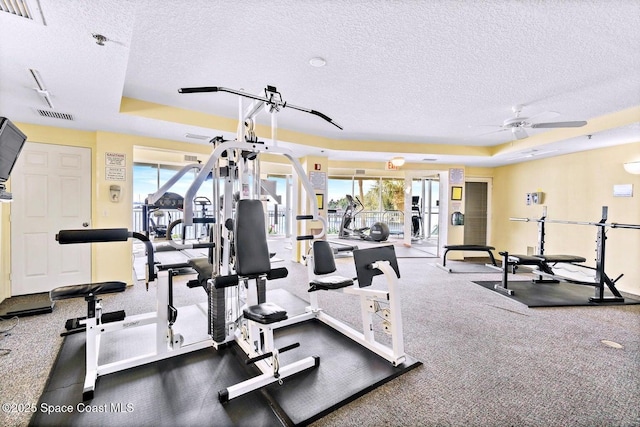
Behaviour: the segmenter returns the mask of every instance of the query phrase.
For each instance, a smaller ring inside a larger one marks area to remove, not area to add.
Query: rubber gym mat
[[[595,296],[595,288],[591,286],[568,283],[563,282],[557,283],[534,283],[530,281],[508,281],[508,288],[514,291],[514,295],[509,296],[494,289],[494,284],[500,284],[500,281],[476,281],[472,282],[506,297],[514,300],[526,305],[531,308],[544,307],[583,306],[598,306],[616,304],[625,305],[640,304],[640,301],[625,296],[625,301],[621,303],[598,303],[590,302],[589,298]],[[605,297],[614,297],[607,288],[605,291]]]
[[[386,382],[420,365],[419,361],[408,356],[405,363],[396,367],[318,321],[308,321],[276,331],[275,338],[279,347],[298,341],[302,346],[280,355],[282,365],[309,355],[317,355],[321,358],[319,367],[286,379],[282,385],[275,383],[259,391],[248,394],[224,404],[218,402],[217,391],[254,376],[255,368],[248,367],[238,358],[239,348],[234,344],[221,350],[206,349],[104,376],[98,379],[95,396],[90,402],[81,402],[85,371],[84,366],[85,339],[83,334],[66,336],[30,424],[34,426],[63,425],[108,425],[112,426],[149,425],[186,426],[190,425],[243,426],[264,426],[308,424]],[[267,293],[279,304],[294,312],[304,305],[304,301],[283,290]]]

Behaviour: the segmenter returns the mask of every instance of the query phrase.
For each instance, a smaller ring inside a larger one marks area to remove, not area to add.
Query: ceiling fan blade
[[[513,127],[512,129],[512,133],[515,138],[519,140],[522,139],[524,139],[528,137],[528,135],[525,130],[521,127]]]
[[[588,123],[585,121],[568,121],[566,122],[557,122],[541,123],[537,123],[531,124],[530,128],[561,128],[580,127],[584,126]]]

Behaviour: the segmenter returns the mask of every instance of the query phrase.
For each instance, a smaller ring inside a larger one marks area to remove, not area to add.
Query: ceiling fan
[[[505,120],[502,125],[496,127],[502,128],[499,130],[491,133],[500,132],[510,130],[515,139],[523,139],[529,137],[525,129],[528,128],[564,128],[581,127],[586,125],[587,121],[576,121],[554,122],[535,123],[531,121],[536,117],[547,113],[542,113],[532,117],[521,117],[522,105],[516,105],[511,108],[515,115],[516,116]]]

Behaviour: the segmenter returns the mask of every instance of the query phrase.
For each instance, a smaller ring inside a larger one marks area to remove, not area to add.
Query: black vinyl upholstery
[[[236,253],[236,260],[235,265],[236,271],[239,276],[252,277],[268,273],[271,268],[265,228],[263,207],[261,201],[257,200],[244,199],[238,201],[236,208],[236,218],[234,222],[234,233]]]
[[[323,277],[316,277],[310,281],[310,285],[309,292],[320,290],[334,290],[353,285],[353,279],[343,277],[338,275],[326,276],[335,272],[336,268],[332,249],[328,241],[318,240],[313,242],[313,270],[315,275],[325,276]]]
[[[328,241],[321,240],[313,241],[314,267],[314,274],[319,275],[323,275],[332,273],[336,271],[336,267],[333,255],[333,251]]]
[[[255,278],[259,281],[263,280],[258,276],[271,276],[271,268],[270,255],[266,235],[263,206],[261,200],[241,199],[236,206],[236,215],[234,223],[235,255],[235,267],[238,277]],[[263,324],[268,324],[287,319],[287,314],[285,310],[275,304],[268,302],[264,302],[259,304],[247,307],[243,310],[244,318]],[[280,272],[274,272],[274,277],[286,277],[286,273]]]
[[[66,299],[76,298],[89,296],[89,294],[98,295],[109,293],[122,292],[126,290],[126,285],[124,282],[116,281],[109,281],[107,282],[93,283],[87,284],[63,286],[55,288],[50,291],[50,299],[54,301]]]

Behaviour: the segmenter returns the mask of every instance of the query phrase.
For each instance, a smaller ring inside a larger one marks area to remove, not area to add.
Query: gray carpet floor
[[[437,267],[438,258],[399,258],[406,353],[423,362],[422,366],[380,387],[317,421],[316,426],[640,426],[640,306],[573,307],[532,309],[473,283],[478,280],[499,280],[501,272],[450,274]],[[0,424],[7,426],[26,426],[30,418],[29,408],[38,401],[62,341],[59,335],[66,319],[85,314],[84,301],[70,300],[56,303],[53,313],[0,322],[0,348],[11,350],[0,358],[0,403],[7,404],[0,413]],[[270,246],[282,260],[276,265],[289,267],[289,278],[270,282],[269,286],[283,289],[308,300],[306,267],[291,262],[286,241],[270,240]],[[129,315],[155,310],[153,286],[148,293],[140,283],[121,294],[104,296],[103,303],[107,311],[125,309]],[[320,300],[327,312],[353,325],[358,325],[360,313],[356,298],[336,293],[322,293]],[[180,276],[175,291],[175,305],[182,306],[205,301],[205,293],[201,290],[179,286],[191,277]],[[339,273],[346,276],[356,275],[352,257],[339,257],[337,261]],[[13,298],[1,304],[0,309],[19,301]]]

